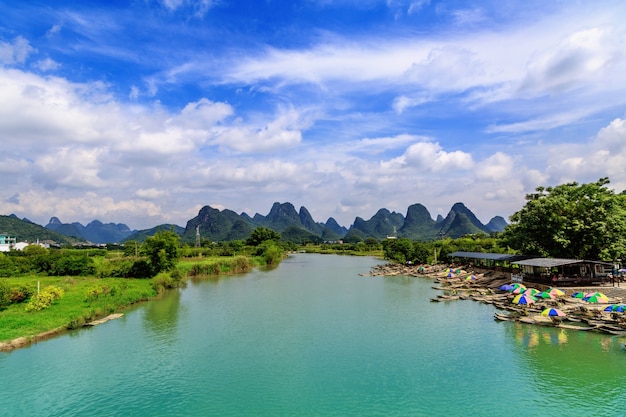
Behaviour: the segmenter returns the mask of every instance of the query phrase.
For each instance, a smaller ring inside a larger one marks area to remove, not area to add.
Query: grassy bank
[[[38,311],[26,311],[28,303],[11,304],[7,308],[0,312],[0,341],[7,341],[20,337],[32,337],[44,332],[60,328],[67,329],[82,327],[88,321],[119,311],[128,306],[140,301],[148,300],[156,295],[151,279],[136,279],[81,277],[17,277],[15,278],[2,278],[11,287],[25,286],[31,290],[33,294],[37,294],[37,282],[41,289],[52,286],[62,289],[64,294],[54,301],[48,308]]]
[[[157,295],[157,290],[164,288],[162,273],[151,279],[108,278],[86,277],[40,277],[34,276],[6,278],[0,278],[10,288],[26,287],[33,296],[37,293],[37,283],[42,290],[50,286],[60,288],[64,294],[59,298],[54,300],[49,307],[38,311],[27,311],[28,302],[12,304],[0,312],[0,342],[6,342],[21,337],[31,338],[42,333],[57,329],[62,330],[82,327],[87,322],[120,311],[135,303],[151,299]],[[267,259],[260,257],[237,256],[231,257],[215,257],[182,258],[175,267],[184,279],[196,277],[238,274],[248,272],[254,268],[267,266]]]

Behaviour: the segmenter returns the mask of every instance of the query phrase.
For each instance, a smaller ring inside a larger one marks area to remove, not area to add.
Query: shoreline
[[[66,326],[61,326],[54,329],[48,330],[35,335],[27,336],[23,336],[4,342],[0,342],[0,352],[10,352],[14,350],[27,347],[32,345],[72,331],[81,329],[87,327],[91,327],[108,322],[108,321],[123,317],[124,313],[113,313],[90,321],[77,328],[69,328]],[[134,303],[123,308],[126,309],[139,303]]]
[[[573,287],[561,288],[563,295],[550,299],[540,299],[529,305],[519,305],[512,302],[516,294],[499,289],[503,285],[512,283],[508,274],[493,271],[473,270],[469,267],[453,267],[446,265],[417,265],[385,264],[374,267],[367,276],[396,276],[400,275],[429,278],[440,285],[431,287],[444,293],[429,300],[433,302],[447,302],[461,300],[471,300],[494,305],[494,319],[498,321],[512,321],[529,324],[581,331],[589,330],[612,336],[626,336],[626,313],[606,312],[605,307],[614,304],[621,304],[626,297],[626,288],[613,286]],[[597,303],[589,303],[578,298],[571,297],[574,292],[601,292],[608,297],[607,302]],[[551,308],[561,310],[566,315],[558,317],[541,315],[543,311]],[[542,284],[526,283],[542,291],[550,287]],[[499,312],[503,310],[509,313]]]

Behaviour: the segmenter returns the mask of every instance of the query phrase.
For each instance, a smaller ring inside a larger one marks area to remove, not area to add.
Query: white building
[[[9,234],[5,232],[6,233],[0,233],[0,252],[8,252],[12,249],[13,249],[16,243],[16,238],[14,237],[9,236]]]

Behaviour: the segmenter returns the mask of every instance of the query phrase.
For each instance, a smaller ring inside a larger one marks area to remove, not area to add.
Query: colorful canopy
[[[535,297],[543,299],[554,299],[555,297],[553,294],[547,291],[543,291],[533,295],[535,296]]]
[[[583,300],[588,302],[591,303],[608,303],[609,301],[608,297],[602,293],[600,292],[595,292],[583,298]]]
[[[548,309],[544,309],[541,313],[542,316],[557,316],[561,317],[566,315],[564,312],[558,309],[552,308],[546,308]]]
[[[526,289],[526,288],[523,284],[515,283],[513,285],[512,283],[512,288],[510,291],[515,294],[519,294],[524,292]]]
[[[626,310],[626,305],[620,304],[613,304],[608,306],[603,310],[606,312],[625,312]]]
[[[586,297],[586,293],[582,292],[578,291],[580,292],[576,292],[571,295],[572,298],[577,298],[582,299]]]
[[[513,298],[512,303],[522,305],[528,305],[533,303],[537,300],[536,299],[530,295],[522,294],[520,294]]]
[[[527,288],[527,289],[523,291],[523,294],[534,296],[540,292],[540,291],[534,288]]]
[[[555,287],[553,287],[546,290],[546,291],[550,293],[554,296],[564,296],[565,294],[565,292]]]

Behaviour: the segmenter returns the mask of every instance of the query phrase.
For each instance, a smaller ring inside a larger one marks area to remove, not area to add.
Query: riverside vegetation
[[[68,248],[53,250],[31,245],[22,250],[0,255],[0,342],[23,338],[20,345],[70,329],[81,327],[92,320],[120,311],[129,305],[155,297],[164,290],[186,285],[186,278],[245,272],[255,267],[269,267],[277,265],[285,255],[287,248],[279,242],[280,234],[261,228],[252,233],[246,242],[226,242],[199,248],[194,248],[180,244],[179,236],[171,231],[160,231],[142,243],[129,241],[122,249],[74,249]],[[3,349],[9,349],[15,346],[5,344]]]

